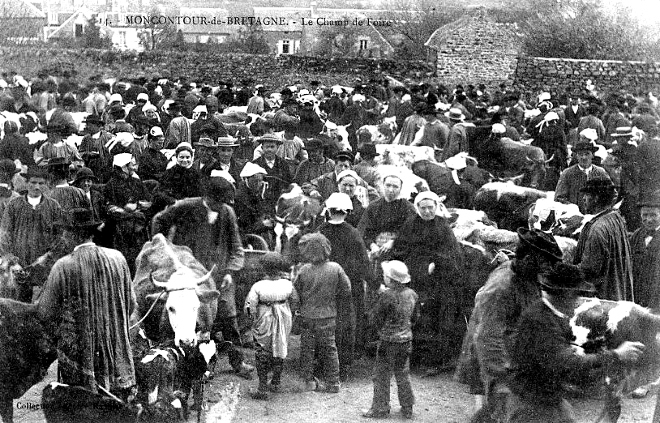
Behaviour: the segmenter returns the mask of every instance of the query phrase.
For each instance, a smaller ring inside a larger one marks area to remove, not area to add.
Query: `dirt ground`
[[[216,376],[206,390],[206,397],[211,407],[219,398],[219,394],[229,382],[240,385],[241,396],[233,421],[238,422],[263,423],[294,422],[345,423],[370,420],[361,417],[362,412],[369,408],[372,395],[371,371],[372,359],[365,357],[355,362],[353,375],[343,385],[339,394],[300,392],[301,383],[297,376],[298,337],[292,337],[290,356],[286,363],[283,381],[283,392],[271,395],[268,401],[253,400],[248,393],[248,389],[257,385],[256,377],[251,382],[239,378],[233,374],[225,359],[221,360]],[[462,386],[453,381],[451,372],[425,378],[428,369],[423,367],[413,368],[412,383],[416,398],[415,421],[421,423],[449,423],[468,422],[474,406],[474,400]],[[55,379],[55,365],[52,365],[47,380],[35,386],[20,399],[14,401],[14,415],[16,423],[40,423],[46,421],[40,409],[41,391],[46,383]],[[625,398],[620,423],[651,423],[657,396],[648,395],[644,400]],[[573,402],[580,423],[594,423],[602,408],[602,402],[597,400],[581,400]],[[396,396],[396,385],[392,382],[392,414],[389,420],[402,421]],[[253,363],[254,353],[250,350],[245,350],[249,362]],[[197,416],[193,412],[188,422],[197,422]],[[202,421],[216,423],[208,420],[203,412]]]

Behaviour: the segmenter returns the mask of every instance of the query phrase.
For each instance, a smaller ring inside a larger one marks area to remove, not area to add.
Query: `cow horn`
[[[206,274],[200,278],[194,281],[195,283],[195,285],[200,285],[207,281],[215,270],[216,269],[216,265],[214,265],[210,271]]]
[[[158,281],[158,280],[153,277],[153,272],[151,272],[150,275],[150,279],[151,281],[156,287],[163,288],[167,289],[167,282]]]
[[[526,160],[529,162],[534,162],[533,158],[532,160],[527,154],[526,156]]]
[[[158,234],[157,236],[163,236],[163,246],[166,254],[172,259],[175,269],[176,270],[183,268],[184,266],[177,256],[173,249],[162,234]]]
[[[554,159],[555,154],[553,154],[549,159],[545,161],[546,164],[550,162]]]

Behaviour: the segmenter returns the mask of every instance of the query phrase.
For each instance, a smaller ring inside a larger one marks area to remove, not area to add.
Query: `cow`
[[[640,342],[645,345],[644,354],[634,365],[627,367],[609,367],[600,375],[598,384],[607,388],[607,402],[602,417],[606,417],[612,422],[617,422],[621,409],[620,399],[624,389],[633,389],[657,378],[657,364],[660,359],[660,345],[657,341],[657,337],[660,332],[660,316],[653,314],[647,309],[632,302],[603,300],[596,298],[581,298],[581,303],[575,310],[569,322],[574,338],[573,346],[578,352],[595,353],[615,348],[625,341]]]
[[[279,252],[293,263],[298,262],[297,257],[297,249],[295,244],[302,235],[315,229],[321,222],[320,215],[323,208],[322,201],[318,198],[309,196],[304,194],[302,189],[296,184],[292,184],[289,191],[281,195],[276,204],[276,222],[274,230],[276,235],[275,251]]]
[[[435,152],[432,147],[422,146],[412,146],[387,144],[376,144],[376,150],[381,155],[376,157],[376,162],[379,164],[390,164],[396,166],[412,168],[412,163],[423,160],[435,161]]]
[[[386,118],[383,122],[377,125],[365,125],[361,127],[355,132],[358,139],[358,149],[365,143],[378,144],[391,144],[396,136],[397,128],[395,118]]]
[[[54,331],[48,331],[39,318],[36,304],[28,304],[1,297],[0,303],[0,415],[4,423],[13,423],[13,399],[19,398],[33,386],[44,378],[50,366],[57,358],[56,341]]]
[[[514,141],[506,137],[501,138],[499,148],[501,165],[501,169],[490,168],[487,164],[493,162],[492,153],[493,147],[488,145],[491,128],[490,126],[480,126],[468,129],[469,151],[470,155],[476,158],[489,171],[499,177],[505,178],[519,175],[520,185],[527,187],[540,189],[543,185],[547,169],[547,164],[554,158],[546,159],[543,149],[529,145],[531,140],[524,142]]]
[[[497,182],[492,182],[484,185],[477,191],[474,200],[474,209],[485,211],[491,220],[496,222],[499,228],[514,231],[519,227],[528,227],[528,210],[532,204],[541,198],[551,198],[551,193],[531,188],[526,188],[509,183]]]
[[[189,248],[175,245],[162,234],[158,234],[144,245],[136,260],[136,274],[133,282],[138,302],[138,316],[144,321],[146,333],[149,338],[158,342],[173,339],[176,346],[197,344],[196,330],[203,332],[210,331],[217,312],[217,300],[219,293],[211,276],[215,269],[208,272],[204,267],[192,254]]]

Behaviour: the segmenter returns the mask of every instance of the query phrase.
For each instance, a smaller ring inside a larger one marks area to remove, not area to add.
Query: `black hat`
[[[577,266],[561,262],[555,264],[552,270],[542,275],[543,276],[540,280],[541,287],[548,290],[559,291],[567,291],[565,290],[577,291],[581,293],[592,293],[596,291],[594,285],[585,281],[583,273],[579,267]]]
[[[421,113],[423,115],[430,115],[437,116],[438,112],[434,105],[428,103]]]
[[[597,150],[598,152],[598,147],[592,142],[577,142],[573,148],[572,149],[573,152],[584,151],[590,151],[594,154]]]
[[[335,161],[342,160],[347,160],[351,162],[351,164],[354,160],[354,154],[347,150],[343,150],[336,153],[334,159]]]
[[[87,208],[73,208],[70,209],[61,225],[67,228],[91,228],[100,226],[103,222],[94,218],[93,211]]]
[[[372,158],[380,155],[377,151],[375,145],[371,143],[364,143],[362,147],[358,149],[358,151],[362,157],[368,158]]]
[[[67,136],[69,135],[69,131],[66,125],[63,123],[59,121],[52,121],[47,124],[47,129],[46,129],[48,134],[58,134],[63,136]]]
[[[307,139],[304,143],[304,149],[309,151],[310,150],[319,150],[324,148],[323,142],[318,139],[314,138],[310,138],[312,139]]]
[[[76,174],[75,179],[73,182],[73,185],[77,185],[85,179],[90,179],[94,181],[98,180],[91,169],[86,167],[81,167]]]
[[[563,254],[556,241],[553,235],[547,233],[537,229],[529,229],[522,227],[517,230],[520,242],[525,244],[541,253],[560,261],[562,260]]]
[[[103,121],[98,115],[94,114],[90,114],[85,118],[84,122],[87,124],[104,125]]]
[[[580,189],[580,192],[596,194],[601,194],[605,193],[607,194],[611,194],[615,191],[615,187],[611,179],[607,178],[595,178],[587,180],[587,181],[584,187]]]
[[[22,177],[29,181],[30,178],[35,177],[39,178],[48,179],[48,174],[45,166],[39,166],[35,165],[28,167],[28,168],[27,172],[21,174]]]
[[[0,160],[0,173],[6,175],[10,177],[15,174],[21,171],[21,170],[17,168],[15,163],[13,160],[9,159],[4,159]]]

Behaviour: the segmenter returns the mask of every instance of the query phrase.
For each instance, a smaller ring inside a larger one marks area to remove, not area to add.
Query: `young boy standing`
[[[374,383],[374,393],[372,407],[362,416],[370,418],[387,418],[390,412],[390,382],[393,372],[396,379],[399,401],[403,416],[407,419],[413,419],[414,396],[411,385],[409,373],[410,369],[410,357],[412,350],[412,325],[419,315],[419,310],[417,305],[418,295],[406,285],[411,281],[407,266],[402,261],[395,261],[382,262],[385,290],[380,294],[371,316],[372,324],[379,328],[379,341],[373,379]]]
[[[288,277],[289,267],[279,253],[268,252],[260,260],[260,265],[265,277],[253,285],[245,301],[245,310],[253,319],[252,330],[255,342],[255,350],[256,366],[259,383],[257,390],[250,391],[250,395],[255,399],[268,400],[268,391],[279,392],[284,360],[287,356],[288,350],[288,339],[292,325],[292,316],[289,301],[293,303],[295,309],[298,299],[296,291]],[[268,375],[272,370],[272,379],[268,382]]]

